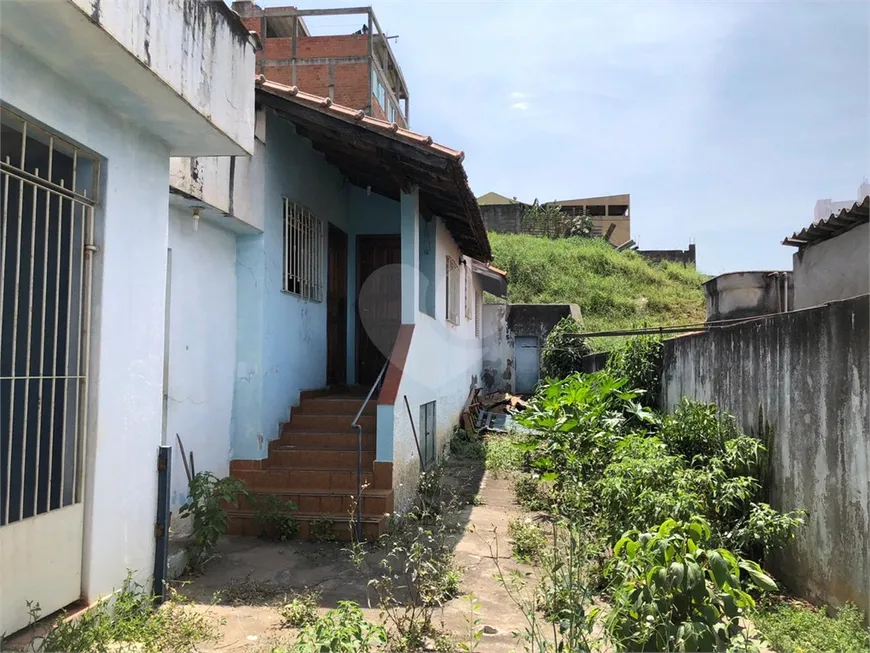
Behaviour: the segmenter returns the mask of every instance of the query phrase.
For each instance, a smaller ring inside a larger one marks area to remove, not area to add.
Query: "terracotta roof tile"
[[[432,137],[400,127],[397,123],[384,120],[369,116],[360,110],[336,104],[328,98],[308,93],[300,90],[295,86],[288,86],[267,80],[263,75],[257,75],[256,84],[264,89],[305,105],[328,110],[327,112],[342,118],[352,120],[366,127],[379,132],[394,135],[404,142],[426,147],[432,151],[461,162],[464,160],[464,152],[434,142]]]

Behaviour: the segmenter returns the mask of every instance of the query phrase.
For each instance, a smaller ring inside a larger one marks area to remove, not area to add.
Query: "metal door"
[[[27,601],[38,602],[44,616],[80,598],[82,560],[84,463],[90,313],[92,236],[99,165],[96,158],[2,107],[0,111],[0,213],[0,337],[0,552],[0,632],[13,632],[28,625]]]
[[[436,451],[435,410],[436,402],[432,401],[420,406],[420,428],[422,440],[421,445],[424,464],[427,470],[434,464],[436,457]]]
[[[538,337],[516,337],[515,344],[516,368],[516,393],[527,394],[533,393],[540,376],[540,369]]]

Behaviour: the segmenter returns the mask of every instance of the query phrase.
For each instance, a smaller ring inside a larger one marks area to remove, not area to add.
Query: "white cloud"
[[[527,98],[531,96],[523,92],[515,91],[510,94],[510,98],[517,100],[522,100]]]
[[[511,105],[511,109],[524,111],[528,110],[530,106],[528,102],[521,101],[515,103]]]

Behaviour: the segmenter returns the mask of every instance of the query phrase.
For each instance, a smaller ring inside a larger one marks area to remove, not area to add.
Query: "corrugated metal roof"
[[[814,223],[782,241],[782,245],[797,247],[801,249],[811,246],[843,234],[860,225],[870,221],[870,196],[866,196],[860,203],[856,202],[850,209],[843,209],[837,214],[833,214],[829,217]]]

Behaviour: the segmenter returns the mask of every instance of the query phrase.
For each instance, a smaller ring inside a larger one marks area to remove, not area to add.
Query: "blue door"
[[[516,371],[516,392],[520,394],[529,394],[533,393],[540,376],[540,369],[538,337],[517,337],[515,341]]]

